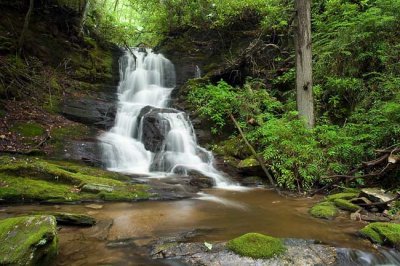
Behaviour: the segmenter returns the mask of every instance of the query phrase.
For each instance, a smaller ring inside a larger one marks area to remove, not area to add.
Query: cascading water
[[[193,128],[185,113],[167,107],[171,93],[175,85],[175,72],[174,65],[162,55],[153,53],[151,49],[143,50],[135,49],[126,53],[120,60],[120,75],[121,79],[118,89],[118,108],[114,127],[108,132],[102,135],[100,139],[103,152],[103,159],[108,169],[114,171],[152,176],[164,176],[172,174],[181,174],[185,175],[190,171],[196,171],[213,179],[217,187],[228,187],[233,185],[222,174],[213,167],[213,157],[211,153],[198,145],[196,139]]]

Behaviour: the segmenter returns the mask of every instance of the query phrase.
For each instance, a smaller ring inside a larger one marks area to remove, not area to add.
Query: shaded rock
[[[142,122],[142,137],[143,143],[146,149],[151,151],[156,152],[160,151],[171,127],[167,119],[162,117],[160,114],[165,113],[179,113],[179,111],[174,109],[168,108],[156,108],[149,106],[145,106],[141,111],[138,117],[138,123]]]
[[[108,238],[109,232],[113,224],[113,220],[112,219],[108,219],[106,220],[101,220],[97,222],[97,224],[89,229],[88,234],[91,238],[94,238],[100,240],[105,240]]]
[[[56,218],[57,224],[66,225],[89,226],[93,226],[96,222],[96,220],[92,217],[88,215],[82,214],[67,213],[61,212],[52,212],[50,213],[46,213],[46,215],[51,215],[55,217]]]
[[[241,180],[240,181],[241,184],[247,186],[260,186],[264,185],[264,181],[261,177],[257,176],[248,176],[250,177],[246,177]]]
[[[242,160],[238,163],[237,167],[242,174],[250,176],[254,175],[258,175],[260,176],[264,174],[264,173],[259,163],[256,159],[252,158],[249,158]]]
[[[217,265],[228,266],[251,265],[263,266],[272,265],[296,265],[300,266],[307,265],[333,265],[336,261],[336,249],[333,247],[317,244],[312,241],[299,240],[295,239],[285,239],[284,243],[287,249],[285,253],[279,256],[268,259],[255,259],[238,255],[228,250],[225,243],[215,243],[210,251],[203,243],[181,243],[173,242],[160,244],[153,249],[152,255],[154,259],[161,258],[174,259],[190,265],[208,265],[212,266]]]
[[[383,215],[379,213],[367,213],[360,216],[361,220],[369,222],[390,222],[391,220],[390,218]]]
[[[90,184],[85,184],[81,187],[81,191],[85,192],[94,193],[98,193],[103,191],[108,192],[113,192],[114,190],[115,189],[111,186],[106,185],[102,184],[88,183]]]
[[[50,264],[52,259],[58,252],[58,240],[57,235],[56,220],[54,216],[44,215],[38,215],[34,216],[28,216],[5,219],[0,221],[0,265],[46,265]]]
[[[210,188],[214,186],[215,184],[214,180],[213,180],[210,178],[201,174],[201,173],[191,170],[193,171],[188,172],[188,176],[190,177],[189,185],[196,187],[200,189],[206,188]]]
[[[102,100],[89,98],[78,98],[70,97],[67,99],[65,99],[62,105],[61,112],[65,117],[74,121],[89,125],[93,125],[99,128],[103,129],[107,129],[113,126],[116,110],[115,103],[111,101]]]

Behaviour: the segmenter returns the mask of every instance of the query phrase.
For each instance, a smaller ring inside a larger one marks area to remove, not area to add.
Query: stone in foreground
[[[58,240],[57,235],[56,220],[54,216],[46,215],[37,215],[35,216],[28,216],[4,219],[0,221],[0,265],[48,265],[51,261],[58,251]]]

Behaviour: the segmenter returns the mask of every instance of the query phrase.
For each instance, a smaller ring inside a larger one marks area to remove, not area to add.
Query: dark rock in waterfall
[[[188,171],[188,175],[190,178],[189,183],[190,185],[201,189],[206,188],[210,188],[214,186],[215,184],[214,180],[194,170],[190,170],[192,171]]]
[[[141,111],[138,117],[138,122],[142,124],[142,140],[144,145],[147,150],[154,152],[159,152],[162,148],[165,139],[167,135],[171,128],[169,123],[167,119],[163,118],[160,114],[167,113],[179,113],[179,111],[174,109],[168,108],[156,108],[149,106],[145,106]]]
[[[65,99],[62,105],[61,112],[64,116],[73,121],[78,122],[89,125],[93,125],[99,128],[103,129],[107,129],[113,126],[115,114],[116,114],[116,108],[114,103],[106,100],[107,99],[96,99],[88,98],[78,99],[74,97],[72,98]]]

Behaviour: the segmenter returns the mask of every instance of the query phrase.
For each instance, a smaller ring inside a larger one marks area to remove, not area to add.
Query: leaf
[[[207,248],[208,250],[212,250],[213,245],[211,243],[205,242],[204,243],[204,244]]]

